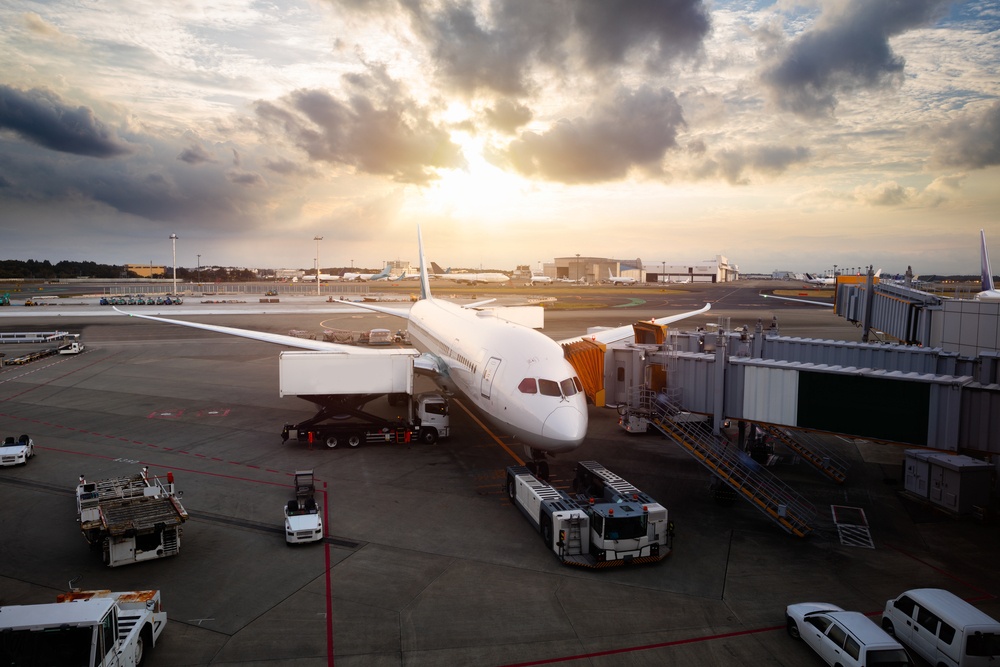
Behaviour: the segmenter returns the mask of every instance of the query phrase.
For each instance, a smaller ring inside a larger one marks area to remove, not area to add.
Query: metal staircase
[[[849,463],[831,452],[817,439],[804,431],[795,431],[794,435],[790,430],[771,426],[760,425],[764,432],[796,453],[803,459],[832,480],[839,484],[845,481]]]
[[[695,419],[665,395],[643,390],[639,394],[639,409],[648,414],[649,422],[662,433],[679,445],[735,492],[750,502],[752,506],[789,533],[801,537],[809,534],[817,520],[816,510],[806,499],[735,447],[712,434],[706,421]]]

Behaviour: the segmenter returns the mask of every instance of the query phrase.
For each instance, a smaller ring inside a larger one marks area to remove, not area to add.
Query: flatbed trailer
[[[545,544],[564,564],[595,568],[659,562],[671,553],[674,528],[665,508],[640,490],[595,461],[578,462],[573,485],[574,495],[556,488],[534,476],[526,466],[511,466],[506,469],[504,489],[510,501],[527,517],[540,533]]]
[[[165,481],[149,475],[145,466],[139,474],[90,482],[81,476],[77,489],[78,520],[84,537],[94,550],[100,547],[105,564],[112,567],[176,555],[180,549],[182,524],[189,518],[174,489],[173,474],[169,472]]]

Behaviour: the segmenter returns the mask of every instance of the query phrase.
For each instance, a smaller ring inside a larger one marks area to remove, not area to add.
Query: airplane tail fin
[[[882,272],[882,270],[881,268],[874,273],[874,277],[880,277]]]
[[[431,262],[430,265],[431,271],[436,274],[441,274],[445,273],[445,271],[441,269],[441,267],[434,262]]]
[[[432,299],[426,262],[423,249],[422,238],[422,233],[418,224],[418,246],[420,274],[420,295],[422,299]],[[440,268],[432,263],[432,265],[435,269]],[[436,270],[435,272],[440,272]]]
[[[985,231],[981,229],[981,270],[982,292],[991,291],[995,290],[993,276],[990,266],[985,236]]]

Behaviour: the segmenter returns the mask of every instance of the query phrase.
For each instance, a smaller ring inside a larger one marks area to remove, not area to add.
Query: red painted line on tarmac
[[[901,554],[908,557],[925,566],[973,591],[977,591],[980,595],[973,598],[967,598],[966,601],[970,602],[992,600],[997,598],[996,594],[991,593],[980,587],[967,581],[960,579],[956,576],[896,546],[889,544],[887,546]]]
[[[330,543],[324,540],[325,557],[326,619],[327,645],[328,667],[334,667],[333,616],[332,593]],[[323,512],[325,517],[329,517],[329,496],[327,492],[327,484],[324,480],[323,484],[324,508]],[[329,519],[324,522],[324,537],[328,536],[329,532]]]
[[[526,667],[594,658],[669,647],[715,640],[756,634],[784,629],[785,625],[769,627],[690,638],[635,647],[630,647],[548,659],[504,665],[503,667]]]

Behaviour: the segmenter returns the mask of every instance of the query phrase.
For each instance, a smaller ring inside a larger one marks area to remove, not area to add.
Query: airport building
[[[722,255],[716,255],[714,259],[692,264],[669,264],[665,261],[661,262],[644,262],[640,259],[618,259],[580,256],[558,257],[552,262],[543,265],[543,274],[556,279],[583,280],[589,283],[604,281],[609,278],[609,270],[613,276],[635,278],[637,282],[652,283],[687,282],[701,282],[712,283],[729,282],[739,278],[739,268]]]
[[[165,276],[167,272],[167,268],[163,265],[143,264],[126,264],[125,269],[127,273],[133,273],[136,277],[145,278],[152,278]]]

